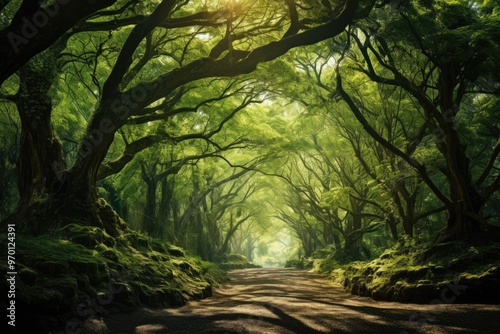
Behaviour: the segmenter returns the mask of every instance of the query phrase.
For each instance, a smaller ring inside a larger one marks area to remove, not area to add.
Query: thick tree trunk
[[[446,237],[456,240],[463,240],[472,239],[480,233],[482,223],[480,216],[480,212],[484,204],[484,201],[473,185],[469,174],[468,159],[465,155],[465,150],[458,150],[454,148],[449,148],[450,153],[448,165],[448,176],[450,184],[450,191],[452,204],[448,208],[448,214],[447,227],[445,233]]]
[[[247,235],[245,255],[250,262],[253,262],[253,256],[254,244],[255,240],[252,237],[251,233],[250,233]]]
[[[305,257],[310,257],[312,254],[314,250],[313,241],[311,237],[310,237],[307,233],[301,241],[302,241],[303,248],[305,253]]]
[[[408,205],[407,210],[407,215],[404,217],[403,222],[403,227],[404,233],[410,237],[413,237],[414,233],[414,207],[410,205]]]
[[[334,232],[332,227],[331,224],[326,224],[328,223],[323,222],[323,235],[324,243],[327,245],[332,244],[333,240],[333,236]]]
[[[62,152],[62,146],[51,125],[52,101],[48,93],[57,71],[56,51],[50,50],[34,59],[20,70],[20,86],[17,98],[17,105],[21,120],[21,130],[20,151],[17,165],[18,183],[20,198],[16,212],[6,220],[17,223],[19,231],[30,234],[41,234],[52,228],[61,227],[76,222],[103,228],[111,235],[118,235],[125,227],[119,217],[105,201],[99,198],[96,185],[96,172],[112,141],[112,135],[86,151],[80,149],[76,164],[68,171]],[[88,129],[96,129],[95,125]]]
[[[397,227],[397,221],[393,215],[391,213],[391,215],[389,218],[387,224],[388,222],[389,229],[394,240],[396,241],[399,239]]]
[[[18,188],[20,197],[19,209],[24,209],[49,197],[58,190],[65,178],[64,174],[66,167],[62,154],[62,146],[53,129],[51,123],[52,102],[48,93],[55,75],[56,65],[56,60],[53,53],[48,52],[44,55],[37,57],[20,71],[20,85],[17,97],[17,106],[21,121],[21,128],[20,151],[17,164],[18,180]]]
[[[457,124],[455,121],[455,116],[458,111],[460,101],[462,97],[458,92],[454,102],[455,88],[457,84],[453,68],[446,69],[448,70],[443,70],[440,76],[438,86],[440,93],[439,105],[441,110],[441,119],[437,119],[441,137],[436,137],[436,143],[438,148],[445,159],[446,163],[446,177],[448,178],[449,184],[451,203],[447,208],[448,214],[447,226],[443,236],[443,240],[465,240],[472,239],[480,233],[482,224],[480,216],[480,212],[485,202],[473,184],[470,167],[470,161],[466,153],[465,145],[462,144],[457,131]]]
[[[69,171],[71,181],[69,185],[71,189],[79,189],[81,193],[75,193],[74,196],[83,201],[95,202],[98,197],[96,184],[99,167],[104,160],[114,139],[114,134],[119,125],[116,115],[106,113],[105,107],[102,107],[93,118],[88,126],[84,137],[78,150],[76,161]]]
[[[359,233],[362,228],[362,217],[359,215],[362,213],[364,206],[355,198],[351,197],[350,199],[352,214],[349,218],[349,224],[345,236],[344,252],[351,254],[355,256],[361,255],[363,238],[363,233]]]
[[[214,261],[214,255],[211,249],[212,248],[210,244],[206,239],[205,236],[201,209],[196,212],[194,225],[195,225],[196,240],[197,254],[203,259],[209,261]]]

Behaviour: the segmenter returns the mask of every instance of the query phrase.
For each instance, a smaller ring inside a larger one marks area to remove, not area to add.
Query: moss
[[[21,280],[27,284],[34,284],[37,278],[37,272],[34,270],[30,268],[26,267],[23,266],[23,267],[19,269],[19,276]]]
[[[494,302],[492,295],[500,292],[500,259],[498,255],[500,251],[500,244],[474,245],[463,243],[446,244],[432,246],[426,245],[420,246],[400,245],[384,252],[379,258],[365,262],[359,261],[344,265],[333,260],[332,256],[322,259],[315,259],[313,268],[317,271],[328,273],[332,280],[344,285],[346,289],[352,293],[364,296],[369,296],[379,300],[389,300],[403,302],[428,303],[432,300],[441,298],[441,291],[454,284],[460,284],[467,287],[466,291],[461,291],[454,302]]]
[[[167,251],[170,255],[178,257],[181,257],[186,255],[183,249],[179,247],[171,245],[168,245],[167,247]]]
[[[52,276],[61,275],[67,273],[69,269],[69,264],[65,262],[61,261],[43,261],[36,264],[36,268],[48,275]]]
[[[114,238],[109,235],[106,231],[98,227],[81,225],[74,223],[73,224],[69,224],[60,229],[59,232],[61,236],[76,243],[84,246],[89,248],[94,247],[99,244],[104,244],[110,246],[114,246],[115,242]]]
[[[83,226],[73,223],[64,228],[37,237],[19,236],[18,263],[20,270],[18,285],[23,294],[19,300],[32,314],[57,317],[62,314],[70,314],[76,310],[76,306],[87,300],[91,300],[99,305],[99,312],[104,308],[123,310],[130,310],[141,304],[152,306],[165,306],[182,305],[188,300],[211,296],[213,286],[227,279],[226,272],[218,266],[187,255],[182,249],[136,233],[125,233],[113,238],[100,228]]]
[[[322,273],[328,273],[335,269],[339,267],[339,262],[331,258],[325,258],[327,259],[318,260],[314,260],[312,267],[313,270]]]
[[[53,234],[47,234],[35,237],[20,235],[16,238],[18,245],[18,253],[25,257],[35,260],[38,259],[44,259],[47,261],[66,263],[72,260],[75,261],[91,261],[101,263],[105,263],[105,260],[97,256],[97,252],[93,250]]]
[[[287,268],[300,268],[300,269],[304,268],[304,266],[303,261],[294,259],[291,259],[286,261],[284,267]]]
[[[214,285],[218,285],[219,283],[226,282],[228,279],[227,272],[214,263],[197,260],[199,261],[205,278],[210,284]]]
[[[244,255],[238,254],[228,254],[227,259],[228,262],[238,263],[248,263],[249,261]]]
[[[228,270],[233,269],[256,268],[260,268],[262,266],[256,265],[248,260],[244,255],[238,254],[223,254],[216,257],[216,262],[221,268]]]

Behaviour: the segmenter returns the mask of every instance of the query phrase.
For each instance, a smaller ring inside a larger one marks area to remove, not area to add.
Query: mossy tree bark
[[[16,103],[21,121],[21,132],[20,149],[17,166],[19,201],[16,211],[6,219],[17,223],[21,232],[37,234],[42,233],[49,229],[69,223],[74,220],[86,220],[91,224],[105,228],[111,235],[116,235],[124,226],[112,209],[99,198],[96,185],[96,174],[99,164],[95,156],[104,157],[111,142],[111,138],[107,137],[107,145],[89,147],[89,156],[81,154],[72,169],[68,169],[62,150],[62,145],[52,126],[51,118],[53,109],[52,97],[48,94],[58,70],[58,47],[54,47],[35,57],[19,71],[20,82]]]
[[[20,84],[16,102],[21,122],[21,130],[20,151],[17,164],[18,178],[18,188],[20,196],[19,206],[27,207],[48,197],[55,193],[62,184],[64,179],[63,174],[66,168],[62,153],[62,145],[53,129],[51,121],[52,109],[52,102],[49,92],[56,73],[57,58],[54,49],[41,55],[29,63],[19,72]]]
[[[73,174],[68,171],[62,150],[62,145],[53,128],[51,120],[53,105],[49,92],[58,70],[58,48],[54,47],[34,58],[19,71],[20,84],[16,102],[21,121],[21,132],[20,149],[17,166],[18,184],[20,198],[16,211],[7,219],[17,223],[21,231],[35,234],[42,233],[53,227],[67,223],[71,221],[68,217],[76,219],[92,219],[95,225],[102,226],[104,221],[100,216],[113,217],[114,228],[106,228],[110,232],[121,225],[118,218],[114,215],[110,207],[102,202],[97,206],[97,190],[95,182],[90,178]]]

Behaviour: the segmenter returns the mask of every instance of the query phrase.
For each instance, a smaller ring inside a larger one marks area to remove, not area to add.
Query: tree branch
[[[97,180],[103,179],[110,175],[115,174],[122,170],[138,153],[166,139],[159,135],[151,135],[142,138],[131,143],[127,145],[120,157],[115,160],[106,163],[102,163],[98,171],[97,176]]]
[[[102,100],[105,100],[112,96],[116,93],[121,82],[133,60],[133,54],[143,39],[155,28],[169,15],[175,4],[175,1],[169,0],[163,0],[156,8],[153,13],[140,23],[135,26],[129,35],[123,46],[121,51],[111,73],[103,86]]]
[[[337,66],[337,90],[348,105],[353,114],[363,127],[368,134],[387,149],[409,163],[419,174],[423,180],[442,202],[446,205],[451,205],[451,201],[447,198],[428,176],[425,166],[421,164],[410,156],[405,153],[382,137],[368,122],[352,99],[342,87],[342,78],[340,72],[339,66]]]
[[[497,161],[497,159],[500,154],[500,138],[499,138],[492,153],[488,162],[482,174],[481,175],[474,184],[475,188],[479,188],[486,179],[490,173],[494,166]]]
[[[0,58],[2,61],[0,64],[0,85],[34,56],[46,49],[53,44],[67,31],[83,19],[96,12],[101,9],[106,8],[116,3],[116,0],[84,0],[73,2],[69,4],[62,5],[57,2],[51,5],[41,6],[39,1],[24,0],[18,11],[8,27],[0,32]],[[38,27],[33,24],[33,18],[40,13],[48,18],[47,24]]]

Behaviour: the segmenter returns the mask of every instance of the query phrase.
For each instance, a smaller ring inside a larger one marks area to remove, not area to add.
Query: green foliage
[[[34,129],[32,135],[47,130],[53,142],[63,141],[62,154],[70,172],[77,170],[83,139],[104,135],[92,122],[102,116],[116,117],[113,105],[126,97],[128,114],[112,132],[109,142],[90,174],[98,174],[98,189],[130,227],[122,237],[112,237],[102,229],[71,220],[52,234],[35,237],[21,236],[21,284],[36,283],[22,301],[36,304],[74,302],[81,291],[92,296],[117,271],[126,269],[137,278],[126,287],[130,297],[152,304],[182,304],[189,298],[207,296],[210,286],[226,278],[223,270],[206,260],[218,261],[225,268],[283,264],[297,266],[339,275],[357,293],[380,292],[404,298],[409,286],[450,281],[451,275],[436,272],[462,259],[481,261],[480,254],[493,254],[489,249],[471,248],[465,253],[425,255],[439,231],[463,217],[452,204],[465,202],[456,195],[469,192],[479,202],[477,212],[468,212],[476,225],[498,224],[498,155],[494,154],[499,132],[500,1],[387,1],[353,23],[347,33],[321,43],[292,49],[281,58],[247,68],[245,64],[263,50],[257,48],[281,39],[292,23],[300,32],[330,20],[339,1],[294,1],[301,20],[292,22],[289,10],[282,2],[268,0],[242,1],[178,1],[171,13],[142,39],[134,41],[134,22],[151,14],[160,2],[118,3],[97,15],[90,16],[31,62],[38,74],[28,79],[19,73],[6,81],[0,89],[0,182],[0,219],[13,211],[17,197],[15,166],[32,166],[22,183],[40,182],[31,200],[51,201],[60,180],[44,184],[49,175],[30,175],[42,169],[37,159],[48,152],[32,153],[33,161],[17,161],[20,135],[28,139],[33,124],[16,116],[16,108],[36,121],[39,110],[21,110],[17,93],[32,82],[46,80],[50,90],[41,97],[47,102],[47,129]],[[465,280],[481,279],[497,269],[496,260],[459,275]],[[14,0],[1,10],[0,27],[7,27],[20,3]],[[127,69],[107,97],[103,89],[116,81],[110,75],[121,68]],[[355,261],[383,253],[379,258],[367,264]],[[134,87],[146,89],[146,96],[133,97]],[[34,94],[25,105],[39,105]],[[357,106],[365,124],[351,110]],[[130,46],[135,52],[120,60]],[[366,9],[375,4],[372,0],[361,4]],[[241,67],[249,74],[235,76]],[[447,222],[445,215],[460,214]],[[51,56],[58,62],[43,62]],[[456,187],[465,178],[469,184]],[[92,149],[105,147],[100,141]],[[341,94],[340,77],[346,94]],[[53,283],[49,278],[61,274]]]

